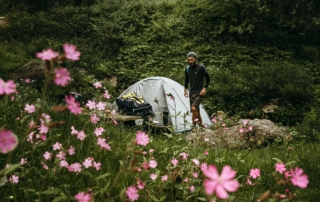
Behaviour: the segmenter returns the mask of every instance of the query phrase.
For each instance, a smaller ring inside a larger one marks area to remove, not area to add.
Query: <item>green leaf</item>
[[[273,158],[271,159],[275,160],[280,163],[283,163],[282,160],[281,160],[277,158]]]
[[[160,152],[158,153],[167,153],[167,152],[169,148],[166,148]]]
[[[3,169],[5,170],[0,173],[4,172],[4,175],[6,175],[13,171],[19,167],[20,167],[20,164],[12,164],[14,165],[10,165],[9,167]]]
[[[58,193],[62,192],[62,190],[58,188],[53,188],[55,189],[51,189],[43,191],[42,194],[48,195],[55,194],[60,194]]]
[[[96,180],[98,180],[106,177],[112,174],[108,173],[104,173],[106,174],[103,174],[97,177]]]
[[[198,197],[198,200],[201,201],[206,201],[206,199],[202,197]]]
[[[52,202],[55,202],[64,201],[68,198],[64,195],[63,196],[59,196],[55,198],[54,198]]]

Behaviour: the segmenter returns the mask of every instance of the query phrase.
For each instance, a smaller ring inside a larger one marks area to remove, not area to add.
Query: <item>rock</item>
[[[197,139],[202,143],[214,142],[215,144],[219,144],[224,147],[229,148],[237,148],[258,147],[262,147],[267,145],[267,144],[272,142],[281,135],[286,134],[285,130],[275,125],[272,121],[265,119],[252,119],[254,120],[249,120],[245,128],[242,124],[242,120],[239,120],[234,126],[230,127],[222,128],[214,130],[207,129],[205,130],[196,130],[188,134],[186,138],[190,140]],[[240,133],[240,128],[243,128],[247,129],[247,132]],[[252,131],[248,130],[248,126],[252,126]],[[208,140],[210,141],[205,141],[205,137]]]
[[[41,80],[45,78],[45,66],[44,62],[36,61],[31,61],[13,72],[12,75],[17,79],[24,79],[28,78],[34,80]]]

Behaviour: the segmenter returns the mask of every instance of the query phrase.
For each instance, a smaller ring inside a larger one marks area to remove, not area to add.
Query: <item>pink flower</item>
[[[204,175],[210,179],[208,179],[204,180],[204,186],[206,194],[211,195],[216,192],[217,197],[223,199],[224,199],[228,198],[228,194],[227,191],[231,192],[235,192],[238,188],[239,187],[239,183],[237,180],[233,179],[236,175],[236,172],[228,165],[227,165],[223,167],[220,177],[217,168],[213,165],[209,165],[208,168],[203,170]]]
[[[88,103],[87,101],[86,105],[90,110],[91,108],[91,110],[96,108],[96,104],[95,101],[88,100]]]
[[[57,158],[61,160],[65,160],[66,156],[66,155],[63,151],[59,151],[58,155],[57,153],[56,156]]]
[[[76,102],[75,99],[76,101],[75,97],[74,97],[71,95],[68,96],[67,97],[66,95],[65,100],[68,105],[68,109],[69,109],[71,113],[78,115],[76,114],[81,114],[81,112],[82,112],[80,107],[80,103]]]
[[[95,114],[94,114],[90,116],[90,122],[94,124],[96,124],[99,120],[100,122],[100,118]]]
[[[203,152],[205,153],[204,154],[207,156],[209,153],[207,150]]]
[[[60,167],[68,167],[69,165],[67,161],[65,160],[61,160],[60,163]]]
[[[58,55],[59,54],[53,51],[51,50],[53,49],[49,49],[47,50],[42,50],[44,51],[40,53],[36,53],[36,57],[42,60],[50,60],[56,58]]]
[[[252,126],[249,126],[248,129],[250,131],[253,129]]]
[[[292,175],[291,181],[293,185],[301,188],[306,188],[309,182],[308,177],[306,174],[303,174],[303,169],[297,167],[293,169],[290,169],[291,177]]]
[[[148,134],[147,134],[144,132],[138,131],[136,134],[136,144],[140,145],[145,146],[148,144],[150,139],[149,140]]]
[[[241,127],[239,130],[240,133],[243,133],[244,131],[243,127],[242,129]]]
[[[30,83],[30,79],[28,78],[26,78],[25,81],[25,83]]]
[[[0,130],[0,151],[3,153],[8,153],[8,152],[13,150],[17,145],[18,144],[18,140],[15,134],[10,130],[9,130],[4,129]]]
[[[78,131],[73,127],[75,126],[71,126],[71,131],[72,129],[71,134],[78,134]]]
[[[79,138],[82,142],[86,136],[86,135],[83,130],[82,130],[78,132],[77,136],[78,140]]]
[[[92,85],[96,88],[98,88],[102,87],[102,86],[101,82],[96,82]]]
[[[195,188],[194,186],[190,186],[190,188],[189,188],[191,192],[194,192]]]
[[[157,162],[154,160],[150,160],[149,162],[149,166],[152,168],[156,168],[157,166]]]
[[[248,122],[248,120],[242,120],[243,125],[245,126]]]
[[[275,166],[275,170],[282,174],[285,170],[286,172],[286,169],[285,164],[281,163],[276,163]]]
[[[97,110],[101,110],[99,111],[104,110],[105,110],[105,108],[106,104],[102,102],[99,102],[99,104],[98,102],[96,106]]]
[[[130,201],[136,201],[139,197],[138,190],[133,186],[131,186],[126,189],[126,194]]]
[[[93,166],[97,171],[101,169],[101,163],[99,162],[93,162]]]
[[[72,146],[71,145],[68,151],[69,155],[74,155],[75,153],[75,148]]]
[[[47,151],[43,154],[44,159],[46,160],[50,160],[52,155],[53,154]]]
[[[138,178],[137,181],[137,188],[141,190],[142,189],[144,189],[145,185],[143,181],[142,180]]]
[[[79,202],[90,202],[90,194],[88,194],[84,192],[80,192],[73,197]]]
[[[55,75],[54,81],[56,85],[61,86],[66,86],[71,79],[70,74],[67,70],[66,68],[61,67],[58,69],[59,68],[54,69]]]
[[[182,156],[182,160],[187,160],[187,159],[189,155],[190,154],[188,154],[184,152],[182,152],[183,153],[180,153],[181,158]]]
[[[157,174],[154,174],[154,173],[150,175],[150,177],[153,181],[154,180],[157,178]]]
[[[36,110],[35,106],[31,104],[32,105],[26,104],[24,110],[28,112],[30,114],[36,111]]]
[[[20,163],[22,165],[26,164],[27,163],[27,159],[25,158],[21,158]]]
[[[94,133],[97,137],[102,135],[103,132],[105,132],[105,129],[101,127],[100,128],[96,128],[94,132]]]
[[[86,158],[84,162],[81,164],[86,168],[92,167],[93,161],[91,158]]]
[[[76,172],[81,172],[82,168],[81,164],[77,162],[75,163],[74,163],[70,165],[71,171]]]
[[[142,167],[146,170],[148,170],[150,168],[148,163],[147,162],[143,162],[142,165]]]
[[[14,80],[9,80],[6,82],[0,78],[0,95],[8,94],[6,95],[12,94],[16,92],[16,84],[12,81]]]
[[[62,144],[58,142],[56,142],[53,146],[53,150],[60,150],[62,148]]]
[[[80,52],[76,50],[76,46],[71,44],[70,45],[67,43],[66,42],[63,46],[63,47],[65,54],[66,58],[73,61],[79,60],[81,54]]]
[[[48,133],[49,128],[43,124],[42,125],[38,127],[39,132],[40,134],[44,134]]]
[[[195,159],[192,160],[192,161],[195,165],[199,165],[200,164],[199,160]]]
[[[260,170],[257,168],[252,169],[250,170],[250,174],[249,175],[254,179],[260,176]]]
[[[198,178],[198,173],[197,172],[193,172],[192,175],[194,178]]]
[[[107,93],[109,93],[108,90],[105,90],[105,94],[103,94],[103,97],[107,99],[110,99],[110,95]]]
[[[171,163],[174,165],[172,166],[176,166],[178,164],[178,160],[174,158],[172,158]]]
[[[168,177],[168,175],[165,175],[161,177],[162,182],[163,181],[167,181]]]
[[[212,118],[211,122],[216,123],[217,122],[216,118]]]
[[[17,184],[19,181],[19,176],[15,175],[13,175],[9,178],[9,182],[11,182],[13,184]]]

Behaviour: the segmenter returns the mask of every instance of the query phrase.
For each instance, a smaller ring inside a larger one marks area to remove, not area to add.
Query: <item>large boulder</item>
[[[258,147],[262,147],[267,145],[272,142],[277,138],[281,136],[286,134],[286,131],[282,128],[275,125],[272,121],[265,119],[252,119],[254,120],[249,120],[245,127],[243,125],[243,120],[239,120],[234,126],[230,127],[221,128],[213,130],[209,129],[203,129],[195,130],[191,132],[187,135],[187,139],[191,140],[196,139],[203,143],[207,143],[209,141],[215,144],[219,144],[224,147],[231,148],[239,148]],[[241,128],[245,128],[244,132],[239,132]],[[249,126],[251,126],[253,130],[249,130]]]
[[[12,73],[13,77],[17,79],[24,79],[28,78],[34,80],[41,80],[45,78],[45,66],[44,62],[40,61],[32,61],[19,68]]]

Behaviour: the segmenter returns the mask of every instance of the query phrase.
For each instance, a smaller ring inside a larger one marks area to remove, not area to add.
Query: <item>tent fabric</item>
[[[143,96],[152,106],[154,112],[156,116],[153,119],[154,123],[162,124],[162,115],[163,111],[167,108],[169,112],[169,119],[168,117],[169,125],[173,126],[175,133],[177,133],[190,130],[192,126],[192,115],[190,111],[190,100],[183,95],[184,91],[184,86],[175,81],[165,77],[150,77],[139,81],[132,85],[119,95],[119,98],[126,94],[131,92],[135,92],[139,96]],[[203,105],[201,103],[200,108],[200,112],[202,119],[202,123],[208,125],[206,126],[211,126],[211,121]],[[115,101],[112,105],[113,110],[118,108]],[[174,98],[174,100],[169,96],[166,95],[171,94]],[[157,98],[158,103],[154,102]]]

